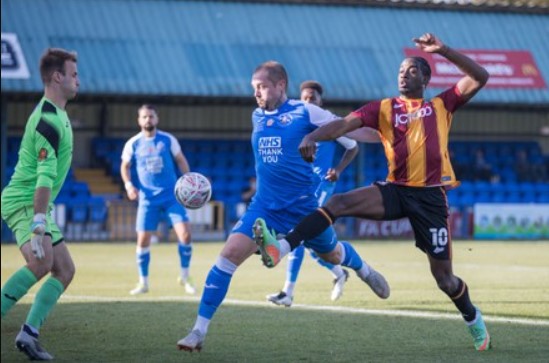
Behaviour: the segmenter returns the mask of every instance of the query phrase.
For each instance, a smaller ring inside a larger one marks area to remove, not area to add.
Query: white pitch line
[[[398,316],[415,318],[434,319],[457,320],[463,320],[458,314],[403,310],[368,309],[337,306],[308,305],[302,304],[293,304],[292,308],[296,309],[314,311],[325,311],[343,313],[348,313],[383,316]],[[87,301],[106,302],[143,302],[166,301],[170,302],[185,301],[199,302],[199,297],[176,296],[148,297],[143,296],[129,297],[115,297],[93,296],[69,295],[62,295],[61,301],[72,301],[83,302]],[[549,326],[549,320],[508,317],[494,317],[484,315],[484,320],[488,322],[538,326]],[[232,299],[225,299],[222,303],[231,305],[244,306],[263,307],[280,308],[270,303],[255,301],[248,301]]]

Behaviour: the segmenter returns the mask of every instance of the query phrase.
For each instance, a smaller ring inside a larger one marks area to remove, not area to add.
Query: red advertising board
[[[526,51],[494,50],[459,50],[486,68],[490,74],[490,78],[486,87],[495,88],[524,88],[537,89],[546,88],[546,83],[530,52]],[[430,84],[431,87],[447,87],[453,85],[462,77],[463,73],[452,63],[445,58],[437,54],[426,53],[416,48],[405,48],[404,52],[407,57],[412,56],[420,56],[426,59],[429,63],[432,69],[432,74]]]

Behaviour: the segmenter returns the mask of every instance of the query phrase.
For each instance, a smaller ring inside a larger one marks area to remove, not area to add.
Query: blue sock
[[[180,259],[180,264],[181,268],[188,268],[190,264],[190,262],[192,255],[192,245],[186,245],[179,241],[178,246],[178,251]]]
[[[208,275],[205,283],[201,300],[199,307],[198,314],[199,316],[207,319],[211,319],[219,306],[220,306],[226,295],[232,278],[232,274],[223,271],[214,264]]]
[[[150,248],[138,248],[136,252],[136,256],[139,273],[140,277],[148,277],[149,273],[150,255]]]
[[[341,244],[344,250],[344,255],[343,260],[341,264],[342,266],[346,266],[354,270],[359,270],[363,266],[363,262],[360,256],[352,246],[349,242],[341,241],[337,243]]]
[[[288,259],[287,272],[286,276],[286,280],[290,282],[296,282],[302,263],[304,256],[304,247],[305,246],[301,245],[295,249],[289,254]]]
[[[320,265],[330,270],[334,269],[334,265],[330,263],[325,261],[318,256],[313,250],[309,250],[310,254],[311,257]]]

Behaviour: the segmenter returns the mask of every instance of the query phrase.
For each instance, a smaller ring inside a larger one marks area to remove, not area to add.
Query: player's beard
[[[151,132],[155,130],[156,126],[151,124],[147,124],[144,126],[144,130],[148,132]]]

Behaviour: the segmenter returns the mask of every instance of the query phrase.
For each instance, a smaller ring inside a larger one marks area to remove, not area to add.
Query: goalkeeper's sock
[[[151,255],[150,254],[150,247],[141,248],[143,247],[137,247],[136,252],[136,257],[139,274],[141,284],[148,286],[149,267]]]
[[[291,283],[295,283],[298,277],[299,272],[301,267],[304,256],[304,251],[305,249],[303,244],[292,251],[288,256],[288,260],[286,276],[286,281]]]
[[[1,317],[3,318],[7,313],[28,291],[38,280],[34,274],[25,266],[14,273],[5,284],[1,291]]]
[[[234,263],[225,258],[220,256],[213,267],[211,269],[208,275],[204,286],[203,293],[200,304],[199,303],[198,316],[207,320],[211,320],[217,309],[220,306],[226,295],[233,275],[237,267]],[[204,333],[206,332],[204,326],[195,327]]]
[[[26,320],[26,324],[34,328],[38,331],[57,302],[64,290],[64,286],[59,280],[54,277],[50,276],[44,283],[37,293],[33,304]]]

